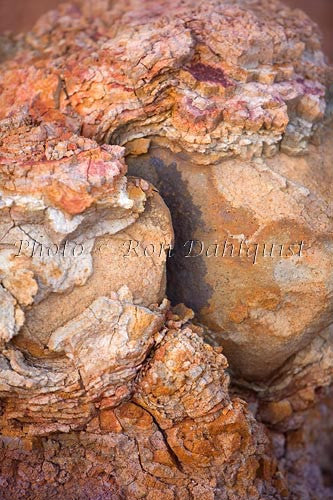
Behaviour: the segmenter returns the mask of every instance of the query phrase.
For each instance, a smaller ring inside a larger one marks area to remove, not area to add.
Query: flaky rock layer
[[[203,499],[240,500],[332,498],[331,416],[333,283],[332,138],[329,129],[331,71],[321,50],[317,28],[301,11],[289,9],[276,0],[176,0],[115,2],[82,0],[75,4],[65,4],[42,17],[28,34],[0,39],[0,474],[0,498],[129,499]],[[168,296],[179,306],[172,308],[165,297],[168,256]]]

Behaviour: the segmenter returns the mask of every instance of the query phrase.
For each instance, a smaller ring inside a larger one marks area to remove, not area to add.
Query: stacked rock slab
[[[331,416],[333,275],[332,133],[329,128],[331,71],[321,51],[317,27],[303,13],[271,0],[178,0],[84,1],[64,5],[42,17],[30,33],[2,40],[0,76],[0,364],[1,498],[176,499],[222,499],[333,498],[330,483]],[[168,263],[168,297],[178,306],[172,309],[166,297],[166,259]],[[230,387],[228,361],[233,379]]]

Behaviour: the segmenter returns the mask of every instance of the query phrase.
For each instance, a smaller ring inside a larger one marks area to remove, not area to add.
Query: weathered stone
[[[309,154],[300,158],[290,157],[281,152],[272,158],[232,159],[210,166],[199,165],[186,153],[176,153],[153,143],[148,154],[128,159],[130,171],[147,179],[155,184],[171,209],[176,237],[176,247],[169,261],[169,296],[175,303],[184,302],[195,310],[200,321],[209,327],[213,341],[224,346],[225,352],[234,371],[247,379],[265,379],[284,363],[289,357],[307,344],[326,326],[332,322],[333,304],[333,227],[332,168],[333,146],[332,133],[327,131],[320,146],[309,145]]]
[[[176,0],[116,2],[80,0],[76,5],[66,4],[42,17],[30,33],[1,41],[0,102],[0,494],[1,498],[176,499],[239,500],[331,498],[331,460],[332,312],[332,137],[327,129],[331,112],[329,86],[332,73],[321,51],[317,27],[300,11],[295,11],[274,0]],[[167,254],[169,258],[168,296],[179,305],[173,309],[165,298]],[[171,219],[160,193],[171,210],[176,240],[174,252]],[[202,241],[204,255],[187,257]],[[239,255],[229,255],[228,241],[238,247]],[[280,253],[264,257],[273,243]]]

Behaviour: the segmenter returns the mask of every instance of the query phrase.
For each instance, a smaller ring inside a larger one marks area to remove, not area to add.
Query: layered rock
[[[131,171],[156,182],[172,212],[178,242],[201,240],[205,251],[195,262],[177,254],[170,264],[170,296],[176,302],[187,302],[198,314],[199,320],[209,327],[218,341],[224,344],[233,368],[247,378],[262,379],[282,364],[289,355],[307,344],[317,331],[329,324],[332,311],[332,292],[330,272],[332,265],[332,202],[327,187],[332,176],[330,164],[330,138],[320,147],[309,146],[310,141],[318,140],[330,112],[327,93],[331,72],[320,49],[320,40],[315,26],[301,11],[293,11],[276,2],[242,0],[235,2],[210,2],[204,7],[191,1],[154,4],[148,1],[143,5],[134,1],[124,7],[119,3],[97,2],[93,7],[83,2],[80,7],[65,6],[44,16],[20,43],[20,50],[2,65],[1,111],[4,130],[12,120],[18,134],[22,121],[43,122],[27,139],[30,149],[36,147],[36,134],[45,135],[45,150],[38,152],[50,161],[63,154],[68,139],[73,152],[85,146],[87,139],[71,137],[79,133],[99,142],[126,145]],[[15,154],[15,137],[6,139],[10,155]],[[301,162],[288,157],[308,152],[308,156]],[[214,244],[219,244],[223,259],[215,258]],[[90,204],[89,196],[80,192],[83,205]],[[58,203],[76,204],[75,199],[65,198]],[[64,135],[58,145],[53,143],[58,133]],[[238,247],[229,260],[224,258],[232,252],[232,246]],[[268,248],[269,257],[260,259],[257,255],[264,255]],[[312,169],[311,164],[319,162],[320,169]],[[270,259],[273,245],[278,254]],[[73,213],[78,209],[66,207]]]
[[[64,5],[42,17],[30,33],[2,41],[0,83],[0,304],[0,366],[1,494],[3,498],[108,498],[223,499],[330,498],[330,424],[321,427],[321,417],[331,415],[333,268],[332,184],[329,82],[332,74],[320,49],[320,39],[315,25],[302,13],[268,0],[178,1],[82,2]],[[174,303],[183,302],[194,309],[195,315],[183,304],[172,310],[166,295],[166,260],[169,255],[168,295]],[[170,207],[176,240],[174,245],[170,214],[159,193]],[[319,452],[323,463],[314,464]],[[231,387],[226,356],[230,361]]]
[[[197,328],[187,325],[182,327],[182,318],[168,314],[166,328],[154,337],[154,350],[136,382],[132,401],[120,401],[129,395],[124,390],[115,396],[99,398],[90,403],[94,410],[90,418],[77,424],[81,432],[69,433],[75,420],[73,408],[71,423],[58,429],[46,426],[39,406],[35,434],[31,433],[31,425],[20,430],[28,434],[23,442],[11,437],[3,441],[2,464],[1,468],[2,484],[0,488],[3,499],[11,496],[44,498],[55,493],[66,498],[166,498],[263,498],[273,498],[285,488],[282,477],[277,468],[264,427],[256,422],[244,402],[228,394],[229,378],[224,371],[228,364],[221,352],[204,343]],[[90,340],[83,327],[80,333],[71,324],[54,332],[49,348],[64,349],[71,354],[75,348],[77,363]],[[72,406],[74,400],[62,400],[61,416],[55,413],[55,394],[51,406],[52,418],[61,421]],[[82,377],[82,382],[88,393],[90,367],[97,368],[95,359],[92,355],[90,364],[78,367]],[[124,347],[118,351],[118,369],[113,372],[114,380],[119,384],[125,370],[119,367],[125,361],[126,351]],[[32,423],[35,407],[32,399],[26,418]],[[99,350],[98,372],[103,368],[105,350]],[[151,340],[157,316],[145,333]],[[108,323],[112,311],[111,307],[105,312],[104,323]],[[91,352],[100,347],[98,340],[90,345]],[[133,306],[127,305],[122,315],[128,314]],[[119,317],[116,329],[120,330],[123,319]],[[63,433],[46,437],[51,430]],[[19,405],[16,409],[16,418],[21,418]],[[145,334],[142,329],[140,340],[142,344]],[[99,388],[95,385],[93,389],[96,396]],[[29,465],[24,462],[28,456]]]

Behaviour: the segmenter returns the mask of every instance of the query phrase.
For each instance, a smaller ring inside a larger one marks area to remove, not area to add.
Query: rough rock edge
[[[57,409],[57,402],[45,396],[45,413],[41,412],[42,395],[33,398],[29,389],[29,400],[24,401],[22,391],[10,388],[1,421],[5,431],[0,490],[5,499],[13,490],[18,498],[44,498],[53,493],[76,498],[179,498],[240,498],[273,498],[284,487],[263,426],[256,422],[242,400],[228,395],[229,377],[224,371],[228,364],[220,349],[210,347],[201,338],[201,328],[188,324],[181,326],[189,318],[169,312],[164,306],[160,311],[143,313],[153,315],[155,328],[150,330],[149,341],[154,347],[137,376],[134,385],[125,378],[126,384],[119,386],[121,376],[117,376],[117,388],[100,388],[99,394],[94,385],[94,397],[90,403],[90,414],[76,423],[77,434],[72,432],[77,410],[82,412],[87,405],[82,400],[76,408],[74,398],[61,400],[61,404]],[[69,352],[88,341],[85,332],[82,341],[67,325],[62,331],[56,332],[49,346],[57,349],[70,344]],[[122,307],[133,310],[127,290],[119,291]],[[155,403],[159,394],[167,396],[168,405]],[[29,452],[29,466],[24,463],[22,443]],[[121,348],[121,358],[117,358],[118,363],[126,362],[126,352]],[[137,330],[133,336],[141,342],[143,332]],[[57,418],[57,424],[46,424],[47,414],[50,420]],[[164,321],[165,325],[158,334],[156,326]],[[169,374],[166,378],[160,370],[162,365]],[[144,357],[147,353],[147,346],[138,355]],[[15,435],[26,438],[22,441],[13,439]],[[120,307],[120,301],[113,300],[114,307]],[[35,426],[31,423],[36,414]]]
[[[302,154],[326,114],[325,92],[331,76],[331,71],[320,48],[320,41],[316,26],[300,11],[287,8],[277,1],[233,1],[225,4],[212,0],[202,5],[191,0],[154,2],[133,0],[124,7],[118,3],[101,0],[90,6],[83,1],[80,7],[68,4],[43,16],[25,39],[25,45],[13,58],[2,65],[0,85],[5,88],[0,99],[3,118],[7,117],[25,107],[35,115],[54,108],[66,115],[80,117],[83,135],[96,138],[99,142],[123,145],[138,138],[156,136],[198,155],[200,162],[211,163],[227,156],[247,156],[274,155],[280,149],[291,154]],[[237,47],[233,42],[236,36],[238,40]]]

